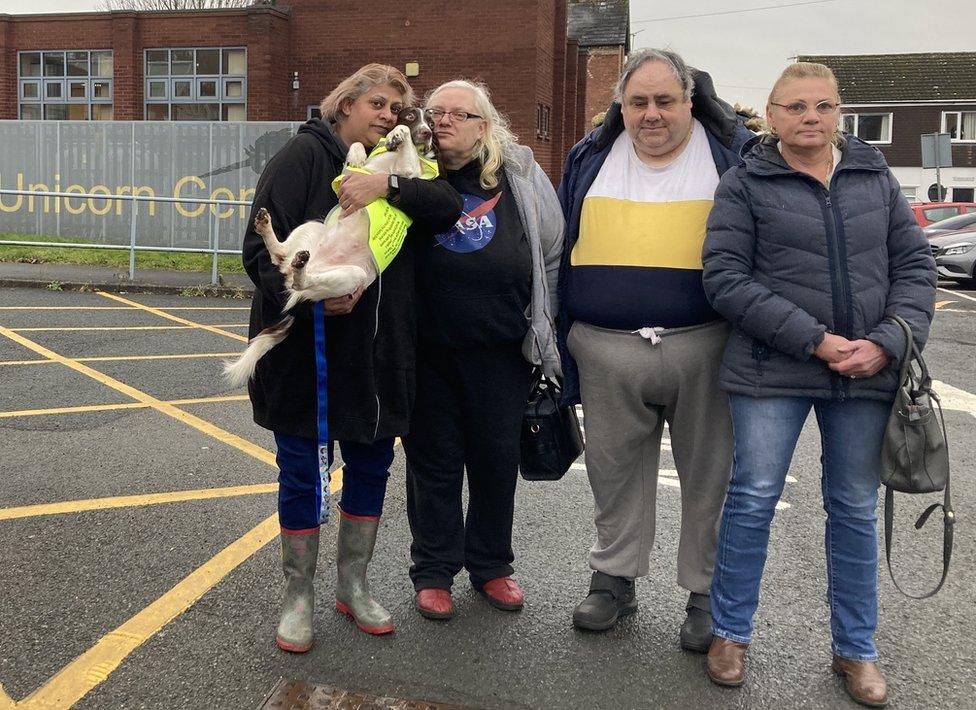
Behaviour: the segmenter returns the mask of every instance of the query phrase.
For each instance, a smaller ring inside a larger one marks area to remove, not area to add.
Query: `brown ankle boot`
[[[715,683],[722,686],[735,687],[741,686],[745,679],[745,656],[748,645],[735,642],[719,636],[714,636],[707,655],[706,666],[707,675]]]
[[[845,689],[852,699],[863,705],[871,707],[883,707],[888,703],[887,686],[886,682],[875,661],[857,661],[847,659],[834,655],[831,669],[845,680]]]

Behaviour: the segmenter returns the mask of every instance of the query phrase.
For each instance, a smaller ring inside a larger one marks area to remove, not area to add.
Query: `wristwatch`
[[[390,174],[388,180],[388,192],[387,197],[388,201],[395,204],[399,200],[400,194],[398,179],[398,175]]]

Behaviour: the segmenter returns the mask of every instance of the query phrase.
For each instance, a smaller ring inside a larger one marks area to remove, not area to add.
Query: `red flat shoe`
[[[415,604],[419,613],[426,618],[437,620],[447,620],[452,618],[454,614],[453,602],[449,590],[437,588],[426,588],[418,591],[415,598]]]
[[[492,606],[501,610],[510,611],[520,611],[524,605],[524,594],[513,578],[508,576],[492,579],[485,583],[479,591],[483,594]]]

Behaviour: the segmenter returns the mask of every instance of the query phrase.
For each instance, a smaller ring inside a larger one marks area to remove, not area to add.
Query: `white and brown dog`
[[[373,283],[381,270],[369,245],[370,220],[365,207],[342,216],[337,206],[324,220],[306,222],[293,230],[284,241],[279,241],[274,231],[268,211],[261,207],[255,218],[255,230],[263,239],[272,261],[283,275],[288,296],[283,311],[287,311],[302,301],[317,301],[350,294]],[[397,124],[386,137],[385,151],[376,151],[368,157],[361,142],[350,146],[344,173],[352,171],[389,174],[407,178],[422,177],[423,168],[422,157],[429,161],[433,156],[433,136],[422,110],[410,107],[399,112]],[[286,337],[295,318],[287,314],[281,321],[263,330],[250,341],[244,353],[235,361],[226,361],[224,370],[227,380],[234,386],[242,386],[252,375],[260,358]]]

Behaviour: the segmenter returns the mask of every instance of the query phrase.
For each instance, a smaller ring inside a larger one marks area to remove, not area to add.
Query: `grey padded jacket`
[[[504,156],[504,169],[515,198],[522,224],[528,237],[532,255],[532,281],[530,305],[526,315],[530,326],[521,350],[527,360],[536,365],[541,365],[547,377],[561,379],[562,375],[553,319],[558,310],[557,297],[557,281],[563,246],[564,218],[553,184],[534,158],[530,148],[515,144],[509,147]]]
[[[734,330],[726,349],[720,373],[720,385],[729,392],[758,396],[808,396],[841,400],[848,398],[891,400],[897,384],[897,367],[904,353],[905,339],[898,326],[883,319],[895,313],[910,323],[917,346],[925,345],[934,311],[936,272],[930,248],[880,151],[856,138],[847,138],[828,189],[811,176],[795,171],[785,162],[772,137],[766,137],[743,148],[745,164],[725,173],[716,194],[703,251],[705,291],[714,308],[732,323]],[[870,378],[853,380],[836,374],[812,354],[827,330],[852,340],[867,339],[881,346],[892,359],[891,365]]]

